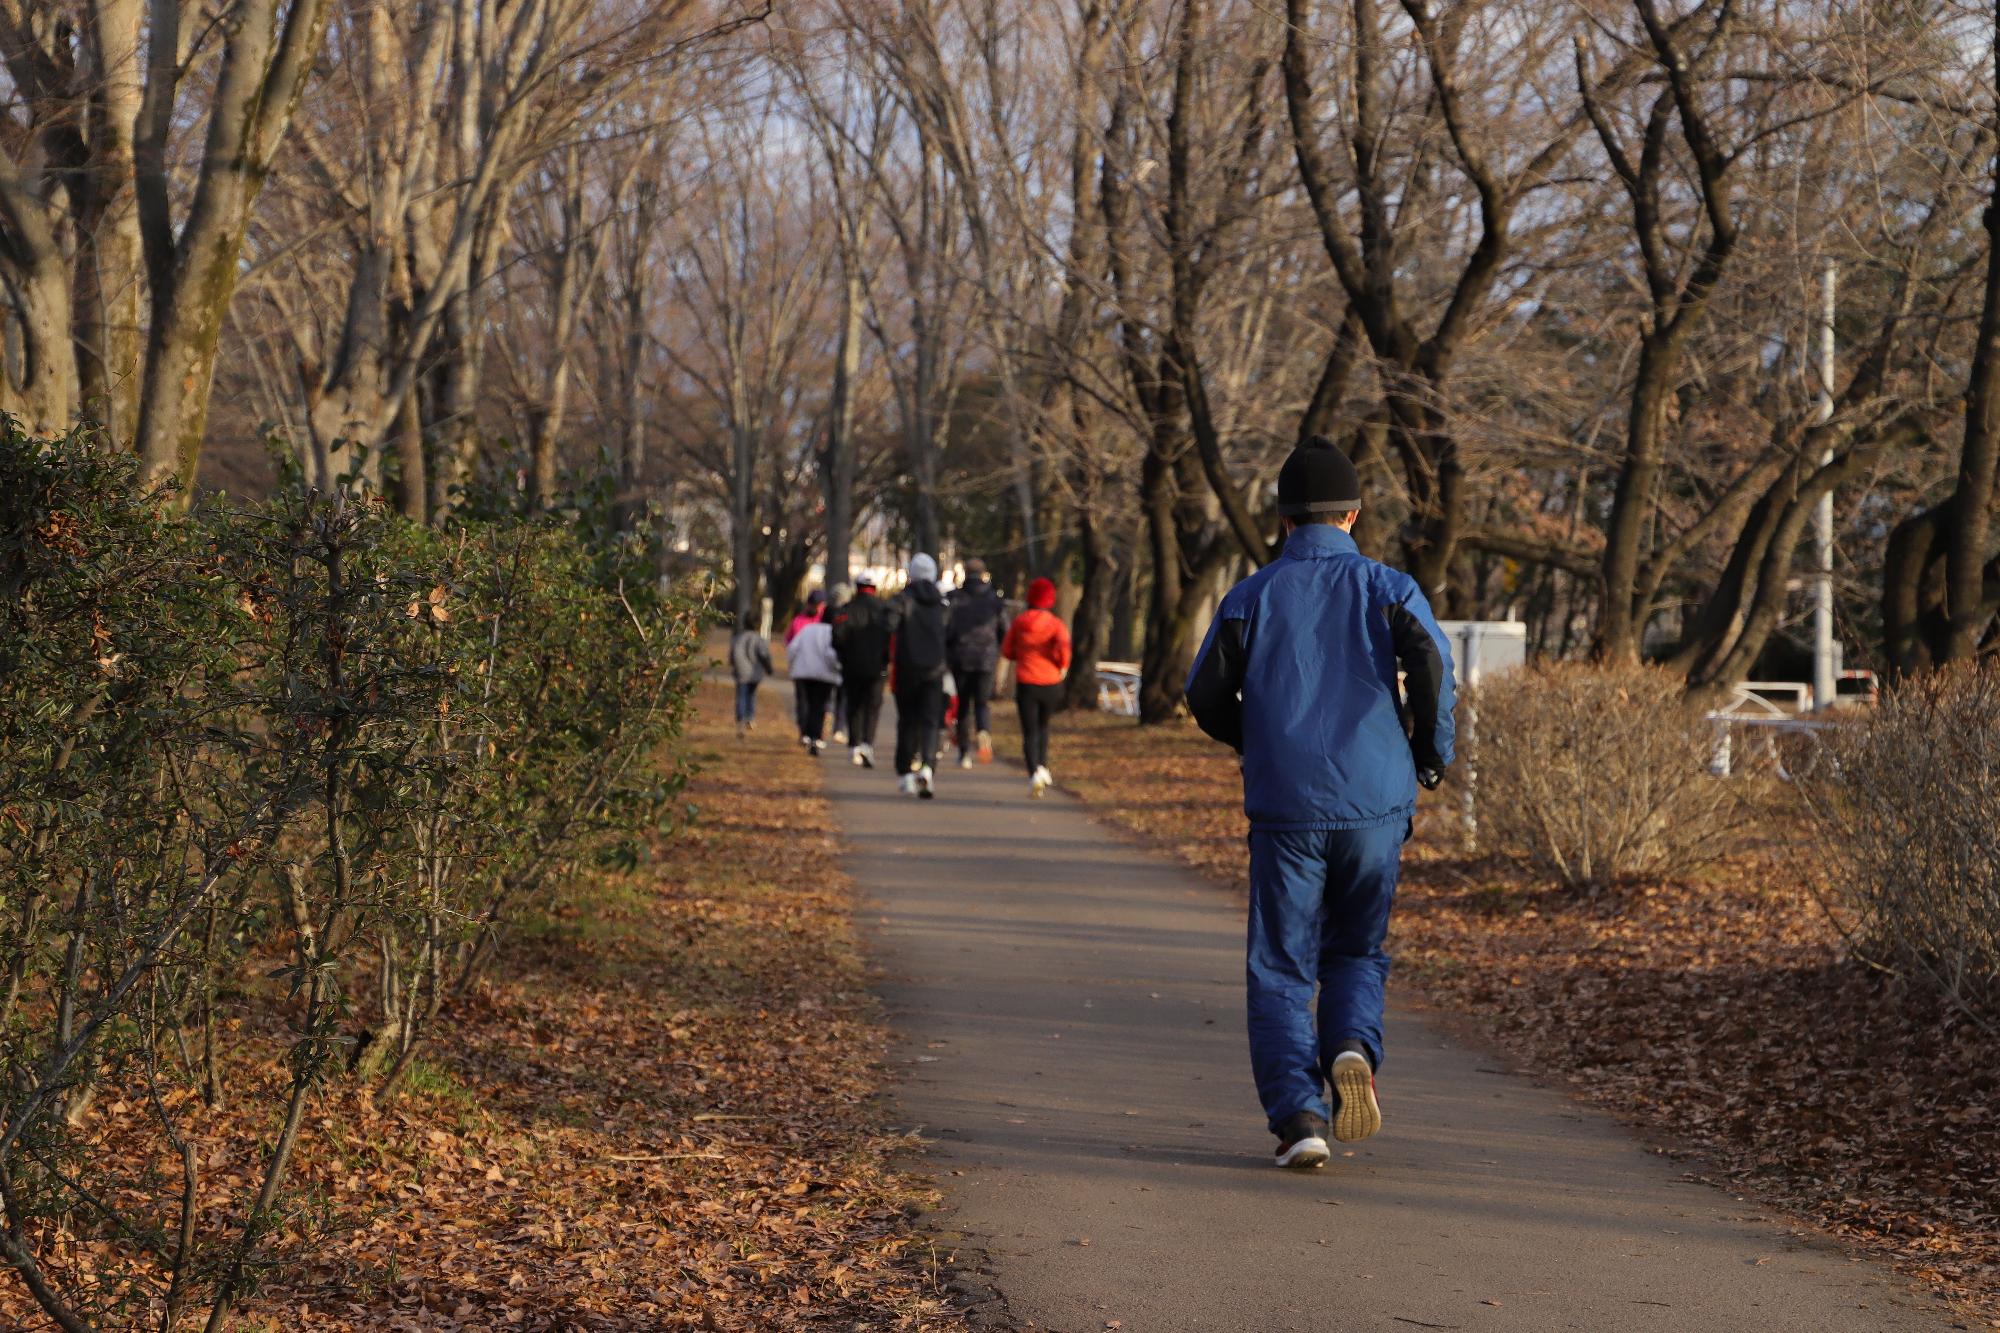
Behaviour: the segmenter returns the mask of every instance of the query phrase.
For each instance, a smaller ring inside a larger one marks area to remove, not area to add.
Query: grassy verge
[[[944,1300],[932,1257],[907,1220],[927,1200],[890,1161],[903,1141],[886,1133],[875,1098],[886,1035],[870,997],[827,807],[779,725],[743,743],[733,739],[727,686],[705,685],[689,741],[704,766],[688,797],[700,810],[693,827],[636,874],[592,885],[574,906],[517,937],[428,1052],[404,1095],[376,1106],[337,1086],[317,1106],[296,1173],[301,1204],[287,1220],[280,1255],[232,1328],[268,1330],[786,1330],[953,1330],[963,1326]],[[257,1166],[212,1158],[229,1116],[269,1119],[270,1071],[234,1070],[242,1096],[223,1112],[191,1112],[191,1136],[214,1178]],[[0,1296],[0,1328],[44,1327],[12,1284]],[[105,1149],[117,1151],[117,1120],[107,1112]]]
[[[1666,1151],[1689,1154],[1690,1175],[1723,1181],[1807,1222],[1843,1235],[1960,1300],[1970,1314],[2000,1329],[2000,1038],[1847,959],[1796,865],[1780,851],[1736,858],[1695,881],[1632,884],[1590,900],[1541,886],[1506,859],[1458,856],[1453,811],[1441,800],[1421,812],[1391,933],[1401,977],[1439,1009],[1471,1019],[1519,1061],[1623,1117]],[[1051,767],[1104,820],[1165,848],[1222,884],[1241,888],[1245,868],[1239,777],[1232,756],[1185,723],[1141,729],[1104,715],[1066,715],[1059,721]]]

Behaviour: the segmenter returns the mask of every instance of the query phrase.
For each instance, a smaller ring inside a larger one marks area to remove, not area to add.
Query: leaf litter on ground
[[[518,934],[428,1051],[407,1094],[378,1103],[346,1084],[325,1093],[299,1154],[297,1198],[260,1285],[231,1327],[262,1330],[522,1330],[618,1333],[687,1328],[739,1333],[818,1328],[946,1333],[966,1327],[943,1287],[946,1264],[911,1219],[935,1198],[897,1158],[909,1141],[887,1126],[880,1100],[888,1039],[853,926],[854,901],[815,772],[776,726],[740,742],[732,734],[728,685],[705,685],[687,743],[701,753],[702,769],[686,794],[698,817],[635,873],[581,884],[566,907]],[[216,1113],[183,1106],[192,1140],[218,1186],[211,1207],[233,1206],[220,1186],[244,1144],[257,1144],[283,1071],[254,1065],[249,1041],[232,1102]],[[47,1327],[15,1284],[0,1285],[0,1328]],[[102,1149],[118,1152],[129,1104],[99,1114]],[[95,1241],[83,1241],[71,1260],[86,1271]]]

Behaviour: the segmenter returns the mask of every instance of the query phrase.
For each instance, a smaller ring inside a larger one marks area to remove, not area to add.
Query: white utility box
[[[1527,659],[1527,625],[1516,621],[1440,621],[1440,627],[1450,641],[1456,680],[1462,686],[1476,685],[1484,676],[1505,674],[1523,667]]]

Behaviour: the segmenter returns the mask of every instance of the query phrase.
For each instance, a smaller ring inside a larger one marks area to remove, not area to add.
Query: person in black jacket
[[[984,562],[975,558],[965,562],[965,583],[950,595],[946,653],[957,688],[958,702],[956,741],[962,768],[973,766],[975,730],[979,763],[991,762],[990,705],[1001,646],[1005,639],[1009,621],[1004,602],[990,583]]]
[[[854,596],[835,613],[833,632],[834,648],[840,660],[847,699],[847,719],[851,761],[856,767],[874,767],[874,745],[891,645],[892,609],[878,598],[873,576],[863,574],[856,578]]]
[[[911,558],[908,568],[909,583],[894,601],[891,622],[893,637],[893,685],[897,710],[897,769],[902,792],[932,799],[944,703],[943,679],[946,669],[946,622],[944,598],[936,584],[937,566],[933,557],[920,553]]]

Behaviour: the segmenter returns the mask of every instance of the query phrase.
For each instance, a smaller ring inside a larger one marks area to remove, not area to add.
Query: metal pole
[[[1478,626],[1466,628],[1463,644],[1463,677],[1470,694],[1464,713],[1464,732],[1462,744],[1468,759],[1464,773],[1462,807],[1467,850],[1476,853],[1478,848],[1477,779],[1477,704],[1481,673],[1481,647]]]
[[[1813,673],[1813,706],[1816,711],[1831,709],[1836,697],[1833,583],[1834,504],[1831,489],[1819,498],[1815,513],[1816,576],[1815,585]],[[1819,357],[1820,393],[1817,416],[1820,425],[1831,421],[1834,408],[1834,328],[1837,275],[1835,263],[1829,259],[1822,273],[1822,308],[1819,321]],[[1834,455],[1830,447],[1821,458],[1822,466],[1832,463]]]

